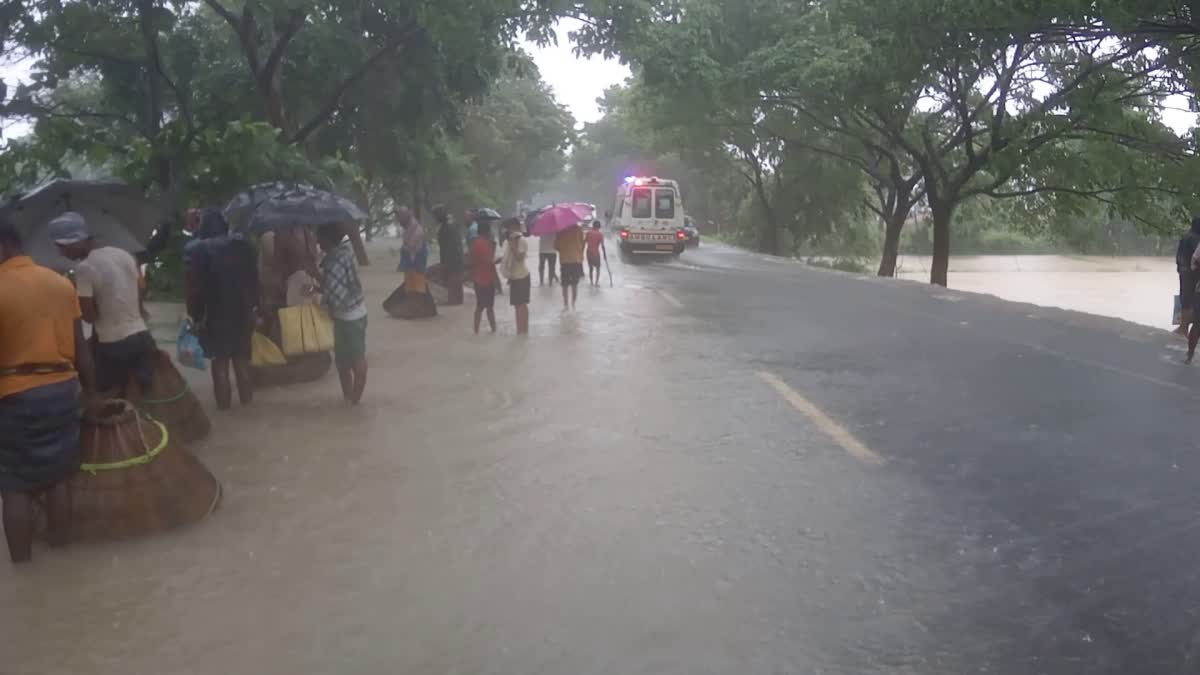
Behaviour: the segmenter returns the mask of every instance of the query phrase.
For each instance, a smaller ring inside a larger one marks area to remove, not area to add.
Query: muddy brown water
[[[772,400],[753,377],[705,367],[704,355],[720,353],[700,337],[683,353],[665,337],[692,336],[697,320],[663,304],[652,274],[618,276],[617,289],[581,289],[579,313],[561,315],[557,290],[534,288],[531,337],[517,338],[506,296],[496,299],[502,335],[473,337],[467,308],[444,308],[436,321],[404,322],[386,319],[378,305],[399,282],[394,248],[377,244],[364,277],[370,300],[370,380],[362,407],[343,407],[335,376],[307,385],[261,391],[254,406],[214,415],[214,434],[194,450],[224,484],[224,503],[200,525],[157,537],[56,551],[39,548],[30,567],[0,566],[0,673],[7,675],[410,673],[800,672],[765,666],[781,654],[819,654],[823,612],[797,613],[774,580],[800,554],[759,555],[781,546],[766,534],[737,526],[738,515],[755,504],[730,486],[746,484],[782,503],[803,497],[790,451],[774,456],[759,449],[763,432],[729,419],[702,421],[686,414],[716,392],[735,400]],[[1170,260],[957,259],[950,273],[953,287],[1163,325],[1175,283]],[[842,481],[847,528],[861,500],[856,469],[837,463],[825,483]],[[169,341],[178,310],[158,306],[155,324]],[[196,392],[212,406],[205,373],[187,372]],[[907,258],[903,275],[919,277],[921,260]],[[744,646],[762,644],[759,660],[746,661]],[[838,543],[816,539],[812,545],[826,554]],[[754,463],[721,459],[753,452]]]

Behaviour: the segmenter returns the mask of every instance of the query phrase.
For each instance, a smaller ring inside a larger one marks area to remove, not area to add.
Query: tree
[[[1082,143],[1120,142],[1123,152],[1161,158],[1169,165],[1187,158],[1181,141],[1164,153],[1166,137],[1156,117],[1156,101],[1175,90],[1163,74],[1163,59],[1148,50],[1146,41],[1113,42],[1048,36],[1045,23],[1063,9],[1035,3],[835,0],[787,6],[764,2],[737,8],[707,0],[686,3],[679,21],[660,21],[630,38],[630,54],[649,80],[676,95],[689,88],[693,106],[707,98],[718,113],[754,106],[741,125],[787,118],[776,111],[787,110],[821,133],[786,139],[838,158],[864,172],[886,206],[891,188],[892,215],[913,205],[922,193],[932,213],[934,248],[931,282],[945,285],[954,212],[965,201],[981,195],[1004,196],[1057,192],[1101,198],[1120,192],[1175,190],[1145,176],[1081,188],[1072,180],[1056,185],[1035,172],[1042,155],[1066,152]],[[880,270],[886,273],[903,218],[889,224],[890,249]],[[1109,200],[1115,209],[1128,201]]]

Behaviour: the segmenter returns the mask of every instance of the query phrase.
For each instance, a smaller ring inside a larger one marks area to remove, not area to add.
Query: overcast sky
[[[527,45],[543,77],[552,88],[559,102],[566,105],[579,123],[596,121],[600,116],[596,101],[609,86],[623,82],[630,74],[628,68],[615,61],[598,58],[580,59],[574,56],[568,33],[580,24],[572,18],[559,21],[558,31],[558,45],[545,48]]]

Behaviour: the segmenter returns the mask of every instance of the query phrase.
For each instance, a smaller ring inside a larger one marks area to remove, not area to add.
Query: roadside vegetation
[[[681,180],[688,210],[708,236],[718,228],[763,252],[877,261],[876,272],[891,276],[902,251],[932,254],[930,282],[945,284],[950,253],[1073,251],[1125,254],[1161,252],[1197,205],[1197,137],[1168,124],[1167,107],[1194,107],[1200,18],[1183,0],[1013,2],[969,0],[669,0],[446,0],[435,3],[263,0],[24,0],[0,6],[0,46],[6,59],[31,65],[27,80],[0,83],[0,123],[32,127],[32,133],[6,140],[0,159],[0,189],[12,193],[54,176],[116,176],[140,185],[177,215],[186,207],[219,203],[243,186],[275,178],[305,180],[352,195],[369,211],[368,236],[385,223],[393,205],[488,204],[504,211],[536,195],[606,204],[626,174],[656,174]],[[635,74],[628,83],[605,92],[603,119],[577,130],[569,113],[556,102],[521,45],[551,41],[555,24],[565,16],[584,19],[572,38],[579,52],[621,58]]]

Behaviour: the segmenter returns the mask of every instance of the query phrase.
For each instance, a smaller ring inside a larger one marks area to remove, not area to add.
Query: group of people
[[[296,226],[263,233],[256,250],[244,237],[230,235],[228,222],[217,209],[203,209],[190,215],[196,239],[185,247],[187,310],[206,356],[211,360],[211,372],[217,407],[223,410],[232,406],[231,367],[242,405],[253,401],[251,370],[254,334],[257,330],[276,345],[283,344],[279,310],[304,303],[321,304],[327,309],[333,324],[334,360],[345,401],[356,406],[362,399],[367,377],[366,344],[367,308],[353,250],[342,226],[328,223],[317,227],[314,235],[310,227]]]
[[[35,262],[26,254],[21,236],[14,226],[0,222],[0,498],[8,550],[14,563],[31,559],[35,503],[40,502],[46,514],[51,545],[66,543],[71,503],[64,481],[77,469],[80,459],[80,410],[103,397],[138,397],[151,390],[158,348],[147,326],[143,305],[145,286],[136,257],[120,248],[98,245],[82,215],[69,211],[49,222],[49,234],[63,256],[74,262],[73,281]],[[85,339],[83,323],[92,325],[91,337]]]
[[[4,528],[11,560],[19,563],[31,559],[35,503],[45,512],[51,545],[67,543],[71,505],[65,481],[80,465],[80,411],[106,398],[140,398],[152,390],[158,350],[147,324],[143,305],[145,285],[137,258],[125,250],[97,243],[83,215],[68,211],[47,224],[49,235],[61,253],[75,264],[70,278],[40,265],[26,253],[20,232],[10,224],[0,222],[0,498]],[[345,400],[356,405],[362,398],[368,369],[365,356],[366,306],[353,252],[341,226],[326,225],[316,229],[316,242],[325,254],[319,259],[310,249],[307,227],[274,232],[256,247],[234,235],[218,210],[204,210],[192,214],[194,239],[184,249],[188,312],[210,363],[217,407],[230,408],[232,396],[231,368],[242,404],[253,401],[250,364],[254,331],[273,332],[271,319],[277,307],[299,301],[274,283],[302,272],[311,282],[292,291],[324,303],[334,323],[334,354]],[[84,323],[91,325],[91,338],[85,338]]]
[[[564,290],[564,304],[566,304],[566,287],[576,287],[582,278],[582,268],[585,258],[588,265],[588,274],[591,285],[599,287],[602,276],[602,266],[607,255],[601,224],[597,219],[585,233],[581,226],[577,225],[555,234],[542,235],[539,239],[539,283],[544,285],[548,269],[550,285],[560,280],[555,268],[560,258],[563,272],[561,280]]]
[[[527,334],[529,326],[528,307],[531,295],[531,272],[527,264],[529,247],[522,220],[517,218],[503,219],[493,211],[486,209],[468,211],[465,216],[470,224],[466,233],[467,250],[464,256],[460,231],[443,206],[434,208],[434,215],[439,224],[438,238],[441,258],[440,276],[444,278],[451,295],[450,304],[461,304],[461,294],[456,303],[454,293],[462,294],[463,269],[468,266],[476,297],[474,332],[479,332],[483,317],[487,317],[492,333],[496,332],[495,297],[503,293],[501,276],[509,282],[509,303],[514,309],[518,334]],[[579,223],[554,234],[541,237],[539,247],[539,283],[544,286],[548,268],[551,286],[559,277],[555,269],[557,261],[561,256],[561,280],[564,311],[575,307],[585,258],[590,266],[589,280],[595,285],[600,284],[602,260],[606,255],[600,224],[597,220],[586,234]],[[499,239],[495,239],[492,227],[498,223]]]
[[[147,323],[144,305],[145,284],[139,260],[125,250],[97,243],[83,215],[69,211],[48,223],[49,234],[63,255],[75,263],[71,279],[36,263],[26,253],[17,228],[0,222],[0,494],[6,538],[12,559],[18,563],[31,559],[35,502],[43,503],[53,544],[64,543],[71,503],[63,482],[80,464],[80,410],[104,398],[139,398],[152,390],[158,350]],[[367,309],[354,251],[341,225],[283,228],[261,235],[256,246],[231,230],[219,209],[189,211],[188,229],[194,237],[183,249],[187,313],[210,365],[217,408],[230,409],[235,387],[242,405],[253,402],[252,354],[256,331],[281,345],[280,309],[302,303],[321,303],[333,321],[334,357],[344,400],[353,406],[362,400],[368,373],[366,354]],[[441,206],[432,211],[439,226],[440,274],[448,283],[450,304],[462,304],[463,281],[472,281],[476,298],[473,329],[478,334],[485,315],[493,333],[497,332],[495,301],[506,279],[518,334],[528,334],[531,273],[527,263],[529,248],[523,222],[485,209],[468,211],[466,235]],[[561,280],[564,311],[574,307],[585,260],[589,267],[589,282],[598,286],[606,253],[599,221],[586,230],[579,223],[540,241],[539,282]],[[428,249],[424,228],[409,209],[399,209],[395,215],[404,232],[400,266],[408,292],[427,293]],[[92,327],[90,338],[85,338],[84,323]]]

